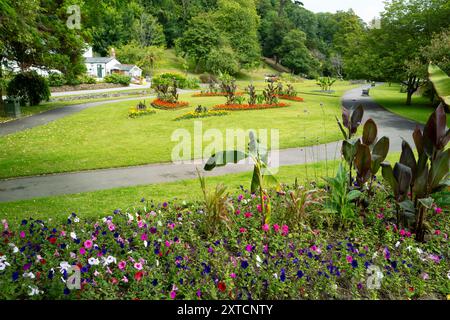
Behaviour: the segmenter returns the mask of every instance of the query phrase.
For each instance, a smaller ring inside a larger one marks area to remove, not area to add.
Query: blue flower
[[[15,281],[17,281],[19,277],[19,273],[17,272],[13,272],[12,276],[12,280]]]
[[[27,220],[22,220],[21,225],[26,225],[27,224]]]
[[[244,269],[246,269],[248,266],[249,265],[247,261],[245,260],[244,259],[241,263],[241,267]]]
[[[286,278],[285,274],[285,270],[283,267],[281,270],[280,277],[280,281],[284,282]]]
[[[358,263],[356,259],[354,259],[351,264],[352,264],[352,266],[353,268],[357,268],[358,267]]]
[[[297,273],[297,277],[300,278],[301,278],[305,275],[304,274],[300,269]]]
[[[158,284],[158,280],[156,279],[155,278],[152,282],[152,285],[155,286]]]
[[[64,294],[67,295],[70,293],[70,290],[67,288],[64,289]]]

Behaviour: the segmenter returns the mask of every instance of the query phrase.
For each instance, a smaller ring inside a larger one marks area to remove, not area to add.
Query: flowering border
[[[276,108],[280,108],[289,107],[290,105],[291,104],[283,103],[278,103],[274,104],[252,104],[254,105],[246,104],[227,104],[217,105],[212,108],[215,110],[227,110],[231,111],[252,110],[267,109]]]
[[[176,121],[192,119],[219,116],[224,116],[229,114],[229,112],[220,110],[209,110],[211,111],[203,112],[199,113],[194,111],[186,113],[174,119]]]
[[[224,92],[204,92],[202,93],[196,93],[191,96],[194,97],[210,97],[225,96],[228,94]],[[241,92],[236,92],[235,95],[237,96],[241,96],[245,93]]]
[[[174,110],[184,108],[189,106],[189,103],[187,102],[182,101],[174,103],[169,102],[158,99],[156,99],[151,103],[152,107],[153,107],[157,109],[168,110]]]

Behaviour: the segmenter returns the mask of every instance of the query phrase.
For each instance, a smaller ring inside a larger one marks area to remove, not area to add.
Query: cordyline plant
[[[178,101],[178,97],[177,88],[178,87],[177,82],[174,78],[173,81],[167,80],[155,86],[154,88],[157,94],[158,99],[171,103],[175,103]]]
[[[377,140],[378,130],[377,125],[372,119],[368,119],[364,125],[362,138],[354,139],[352,138],[357,131],[362,121],[364,113],[363,107],[361,105],[351,112],[349,109],[342,108],[342,123],[336,118],[340,129],[344,137],[342,148],[342,154],[349,167],[349,185],[351,188],[352,182],[352,170],[354,166],[356,170],[356,181],[359,188],[363,188],[364,184],[369,181],[367,190],[370,197],[373,182],[382,162],[386,159],[389,149],[389,139],[384,136],[381,139]]]
[[[235,83],[235,79],[230,76],[226,74],[224,74],[220,76],[221,85],[220,83],[221,91],[224,93],[227,100],[226,104],[231,104],[235,103],[237,86]]]
[[[259,143],[252,130],[249,135],[250,141],[248,145],[248,151],[246,152],[235,150],[218,152],[210,157],[204,166],[204,170],[209,171],[213,170],[214,168],[224,166],[229,163],[237,163],[242,160],[248,158],[252,159],[254,167],[251,184],[251,192],[255,194],[259,194],[262,217],[262,224],[270,223],[271,213],[270,200],[266,188],[269,184],[276,185],[279,189],[279,183],[268,167],[268,153],[266,148]]]
[[[255,105],[257,102],[257,95],[256,90],[253,84],[250,84],[247,88],[246,90],[249,96],[248,100],[248,104],[251,105]]]
[[[388,162],[382,164],[382,171],[384,179],[389,183],[394,192],[394,196],[397,204],[397,224],[401,223],[406,227],[410,227],[416,234],[416,240],[423,242],[428,227],[426,223],[426,213],[433,207],[434,201],[432,195],[450,186],[449,166],[450,154],[450,149],[445,149],[450,139],[450,131],[446,126],[446,116],[443,104],[441,104],[429,118],[425,126],[423,131],[417,126],[412,135],[418,154],[417,160],[412,149],[408,142],[403,141],[402,146],[402,151],[399,162],[395,164],[394,170]]]
[[[323,91],[330,91],[332,86],[338,80],[330,77],[321,77],[317,79],[316,84],[320,86]]]
[[[272,83],[268,83],[267,88],[263,90],[263,94],[265,101],[265,103],[270,105],[272,104],[276,104],[278,101],[277,95],[278,90],[276,86]]]

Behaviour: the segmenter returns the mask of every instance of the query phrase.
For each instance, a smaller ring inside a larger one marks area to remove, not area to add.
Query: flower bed
[[[144,109],[139,109],[135,107],[131,107],[128,112],[128,116],[131,118],[135,118],[156,113],[156,111],[148,108]]]
[[[201,118],[217,116],[224,116],[229,114],[228,112],[219,110],[209,110],[205,112],[198,112],[194,111],[186,113],[174,119],[177,120],[175,121],[190,119]]]
[[[214,106],[213,109],[218,110],[228,110],[232,111],[249,110],[265,109],[276,108],[281,108],[288,107],[291,105],[284,103],[277,103],[275,104],[256,104],[252,105],[246,104],[225,104]]]
[[[225,96],[228,94],[224,92],[201,92],[203,93],[198,93],[191,95],[194,97],[210,97],[221,96]],[[236,92],[235,95],[237,96],[241,96],[245,93],[241,92]]]
[[[259,199],[245,191],[232,197],[233,208],[227,213],[227,228],[220,222],[211,229],[218,231],[209,235],[204,233],[205,210],[202,203],[148,203],[140,210],[123,212],[117,210],[99,221],[86,221],[72,213],[61,223],[29,219],[10,225],[3,219],[0,243],[0,299],[415,299],[428,298],[445,299],[450,293],[450,279],[448,241],[450,215],[436,207],[430,221],[430,227],[436,229],[427,243],[417,243],[411,234],[397,228],[391,221],[395,214],[394,205],[379,200],[373,201],[364,219],[366,225],[358,224],[344,231],[321,228],[320,215],[311,213],[309,225],[291,226],[282,218],[287,212],[286,202],[290,199],[289,191],[270,194],[273,216],[271,224],[261,225]],[[80,288],[69,289],[66,284],[70,276],[71,269],[80,275]],[[375,269],[383,275],[379,282],[370,278]]]
[[[300,97],[295,96],[283,95],[277,95],[277,97],[281,99],[294,101],[299,102],[304,102],[304,99]]]
[[[155,108],[165,110],[174,110],[184,108],[189,106],[189,104],[190,103],[181,101],[174,103],[168,102],[160,99],[156,99],[150,104]]]

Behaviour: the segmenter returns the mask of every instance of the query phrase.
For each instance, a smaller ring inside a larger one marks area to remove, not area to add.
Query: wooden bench
[[[362,95],[365,96],[369,96],[370,90],[371,89],[363,89],[362,91]]]

